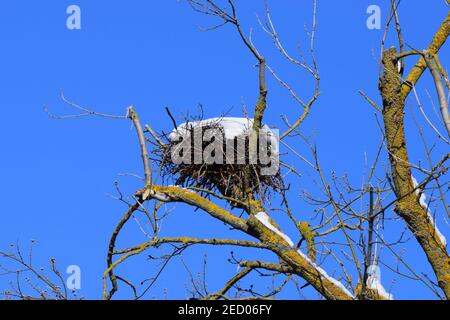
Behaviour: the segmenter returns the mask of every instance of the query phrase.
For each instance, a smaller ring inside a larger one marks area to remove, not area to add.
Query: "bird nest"
[[[274,132],[266,126],[260,129],[257,134],[251,129],[253,120],[244,118],[215,118],[199,121],[187,122],[179,126],[168,135],[164,135],[165,144],[158,147],[155,151],[163,178],[169,183],[173,183],[182,187],[195,189],[206,194],[217,191],[224,196],[240,199],[245,197],[250,192],[258,197],[267,198],[270,192],[280,190],[284,188],[278,165],[278,141]]]

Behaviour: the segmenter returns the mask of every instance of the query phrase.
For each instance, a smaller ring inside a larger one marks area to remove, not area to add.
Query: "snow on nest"
[[[233,139],[238,136],[249,131],[253,125],[253,119],[246,118],[240,117],[216,117],[197,121],[187,122],[180,124],[177,128],[172,131],[168,137],[170,141],[177,141],[181,137],[185,135],[193,128],[199,126],[206,126],[211,125],[218,124],[222,127],[224,131],[225,139]],[[266,125],[264,125],[263,128],[266,132],[273,133],[271,129]]]
[[[354,298],[354,295],[339,281],[332,277],[327,274],[327,272],[317,265],[312,261],[299,249],[297,252],[303,258],[308,261],[308,263],[312,265],[320,273],[322,277],[327,279],[331,282],[338,287],[348,295]],[[292,247],[294,247],[294,244],[290,237],[282,232],[271,223],[268,215],[264,212],[258,212],[255,216],[263,225],[277,234],[281,237]]]
[[[436,223],[429,209],[428,205],[426,201],[426,195],[418,189],[416,189],[415,193],[419,196],[419,202],[423,209],[425,209],[427,213],[428,218],[434,227],[435,229],[436,234],[444,246],[448,245],[447,244],[447,241],[445,237],[440,231],[438,228]],[[415,177],[411,176],[414,188],[417,188],[418,186],[419,185]]]
[[[388,300],[393,300],[393,296],[392,294],[387,292],[381,283],[381,273],[380,268],[376,265],[370,265],[368,269],[368,277],[366,283],[367,287],[370,289],[377,291],[379,295]]]

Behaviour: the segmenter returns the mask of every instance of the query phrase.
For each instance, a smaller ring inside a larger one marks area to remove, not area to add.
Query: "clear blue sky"
[[[101,298],[101,275],[105,268],[105,257],[110,234],[126,208],[107,195],[115,192],[114,181],[118,180],[123,191],[130,194],[142,185],[136,178],[117,176],[124,172],[142,174],[137,142],[129,121],[89,118],[59,121],[49,118],[42,108],[47,105],[52,112],[60,114],[74,113],[72,109],[60,101],[61,89],[70,100],[99,111],[112,114],[124,114],[127,106],[134,105],[143,120],[157,130],[170,130],[171,124],[163,108],[168,105],[180,121],[182,112],[195,113],[197,104],[203,103],[206,116],[216,116],[228,111],[230,115],[241,116],[242,100],[251,107],[258,96],[255,63],[230,26],[211,32],[200,32],[198,26],[212,26],[215,21],[193,12],[184,1],[168,0],[25,1],[17,0],[0,2],[0,102],[2,113],[0,120],[0,142],[2,153],[0,160],[0,248],[6,249],[11,242],[20,241],[26,249],[31,238],[37,240],[35,255],[37,265],[44,265],[49,257],[56,257],[62,271],[73,263],[82,268],[82,294],[88,298]],[[361,181],[364,170],[364,153],[372,160],[381,137],[372,109],[356,92],[361,88],[378,103],[378,56],[382,30],[368,30],[366,8],[371,4],[380,4],[384,25],[388,12],[384,1],[369,0],[335,1],[318,0],[317,58],[321,72],[321,96],[302,129],[306,135],[315,132],[324,168],[328,174],[332,168],[339,174],[348,173],[353,181]],[[400,12],[405,41],[414,48],[424,49],[448,11],[443,0],[421,1],[402,1]],[[238,1],[237,6],[246,33],[253,27],[253,40],[270,64],[306,98],[311,86],[305,75],[284,62],[257,24],[255,13],[263,14],[263,1]],[[274,21],[288,49],[294,53],[299,44],[306,54],[308,43],[303,24],[311,24],[312,1],[269,1]],[[177,204],[176,210],[163,226],[165,235],[231,236],[222,225],[200,213]],[[227,261],[230,248],[212,249],[197,247],[185,254],[186,262],[196,271],[204,253],[208,251],[209,283],[212,291],[236,271]],[[279,116],[282,112],[293,118],[299,111],[287,93],[268,77],[269,92],[266,122],[284,129]],[[168,289],[168,298],[184,298],[187,278],[176,260],[168,268],[159,282],[146,297],[162,297],[163,287]],[[433,298],[418,282],[398,279],[392,288],[396,298]],[[156,269],[143,258],[134,260],[122,270],[133,279],[149,278]],[[432,274],[413,240],[407,247],[406,257],[417,270]],[[81,7],[82,30],[66,29],[66,7],[74,3]],[[140,243],[145,240],[135,223],[131,222],[128,231],[120,241],[121,245]],[[410,144],[413,160],[425,159],[420,145],[415,138]],[[290,205],[306,212],[311,209],[293,195]],[[425,101],[424,88],[433,89],[427,74],[422,83],[421,92]],[[383,270],[386,288],[394,276]],[[443,65],[450,65],[449,55],[441,55]],[[282,297],[295,297],[291,287]],[[5,280],[0,277],[0,289],[5,287]],[[395,44],[393,37],[389,37],[387,45]],[[449,239],[450,232],[443,226],[443,231]],[[128,291],[117,297],[128,297]],[[305,179],[303,187],[311,183]]]

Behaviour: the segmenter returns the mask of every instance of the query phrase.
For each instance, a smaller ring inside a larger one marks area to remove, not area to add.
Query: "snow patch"
[[[328,275],[326,271],[317,265],[312,261],[299,249],[297,252],[300,255],[310,263],[313,267],[317,269],[321,276],[331,282],[336,286],[338,287],[348,295],[352,297],[354,297],[354,296],[341,282],[334,278]]]
[[[279,230],[279,229],[272,225],[272,224],[268,215],[264,212],[258,212],[255,216],[256,219],[260,221],[263,225],[277,234],[281,237],[292,247],[294,247],[294,244],[290,237],[285,234]]]
[[[376,265],[370,265],[368,269],[368,277],[366,282],[366,286],[370,289],[377,291],[379,295],[388,300],[393,300],[393,296],[392,294],[387,292],[381,283],[381,273],[380,268]]]
[[[430,211],[428,205],[426,201],[426,195],[418,189],[416,189],[415,192],[419,197],[419,202],[423,209],[426,210],[428,218],[434,227],[435,229],[436,234],[444,246],[448,245],[447,244],[447,241],[445,237],[440,231],[437,226],[436,222],[435,222],[431,212]],[[411,176],[414,188],[417,188],[419,184],[415,178],[415,177]]]

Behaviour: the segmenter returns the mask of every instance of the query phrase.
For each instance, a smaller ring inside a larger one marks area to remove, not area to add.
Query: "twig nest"
[[[269,190],[281,189],[283,185],[279,172],[279,165],[278,136],[276,131],[271,129],[266,124],[258,131],[253,129],[253,119],[233,117],[220,117],[194,121],[188,121],[179,125],[167,136],[168,144],[160,156],[164,176],[168,178],[174,177],[176,184],[185,187],[196,187],[210,191],[217,190],[222,194],[236,198],[240,194],[251,192],[264,197]]]

